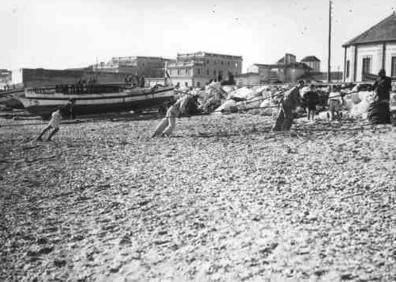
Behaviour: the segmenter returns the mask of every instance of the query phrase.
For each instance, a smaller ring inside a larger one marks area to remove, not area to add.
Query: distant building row
[[[107,63],[100,63],[92,68],[96,71],[104,71],[120,73],[129,73],[150,78],[155,78],[167,76],[174,85],[179,85],[185,87],[202,87],[209,82],[215,80],[219,81],[226,78],[231,74],[245,84],[252,80],[255,84],[273,82],[294,82],[308,73],[316,73],[320,72],[320,60],[314,56],[305,57],[301,62],[296,62],[296,57],[292,54],[287,54],[274,64],[255,64],[249,67],[247,74],[242,74],[242,57],[230,55],[205,52],[194,52],[196,53],[177,54],[177,58],[173,60],[156,57],[117,57],[113,58]]]
[[[236,79],[239,85],[256,85],[266,83],[270,83],[287,82],[285,83],[295,82],[300,79],[317,80],[319,77],[321,81],[322,76],[318,76],[318,74],[322,74],[320,71],[320,60],[314,56],[308,56],[304,58],[298,63],[295,55],[287,53],[274,64],[254,64],[247,69],[247,73],[241,75]]]
[[[171,60],[159,57],[133,56],[128,56],[124,57],[113,57],[108,63],[102,62],[96,65],[90,67],[95,71],[110,72],[119,73],[125,73],[142,76],[149,77],[164,77],[164,68],[167,62],[171,61]]]

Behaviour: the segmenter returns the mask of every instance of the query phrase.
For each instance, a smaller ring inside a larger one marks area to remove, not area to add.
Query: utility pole
[[[332,0],[329,0],[329,23],[328,40],[328,64],[327,79],[330,84],[331,81],[331,35],[332,17]]]

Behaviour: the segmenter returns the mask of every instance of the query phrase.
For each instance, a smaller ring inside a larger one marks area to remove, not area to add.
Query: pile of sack
[[[266,115],[272,115],[275,110],[276,112],[280,101],[280,94],[282,94],[281,87],[267,86],[261,86],[250,88],[244,87],[238,88],[228,92],[227,98],[219,107],[215,109],[214,113],[221,113],[234,112],[245,111],[253,109],[260,109],[260,113]]]
[[[367,118],[370,105],[374,100],[375,94],[373,91],[362,91],[354,93],[353,93],[344,97],[344,108],[349,112],[352,117],[358,117]]]

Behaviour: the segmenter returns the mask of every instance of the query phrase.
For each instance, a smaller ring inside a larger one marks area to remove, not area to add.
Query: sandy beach
[[[297,120],[292,133],[270,134],[272,118],[248,114],[215,115],[179,119],[173,138],[149,138],[159,120],[100,119],[64,124],[52,143],[32,141],[46,125],[44,121],[0,119],[0,208],[0,280],[5,281],[389,281],[396,281],[396,129],[390,125],[370,126],[367,121],[346,119],[341,122],[318,121],[310,124],[303,119]]]

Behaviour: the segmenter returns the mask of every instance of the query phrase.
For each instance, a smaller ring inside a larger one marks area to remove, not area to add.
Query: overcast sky
[[[273,63],[287,53],[294,53],[299,61],[306,55],[316,55],[322,62],[321,67],[323,71],[327,69],[328,0],[219,0],[215,1],[203,0],[195,1],[177,0],[8,0],[1,0],[0,9],[1,40],[0,47],[0,68],[16,69],[21,67],[66,68],[87,66],[98,61],[105,61],[114,56],[160,56],[173,59],[179,53],[201,51],[221,53],[243,56],[243,69],[254,63]],[[332,58],[333,71],[343,67],[343,49],[341,45],[391,14],[396,7],[396,0],[333,0],[334,10]]]

